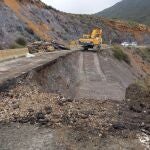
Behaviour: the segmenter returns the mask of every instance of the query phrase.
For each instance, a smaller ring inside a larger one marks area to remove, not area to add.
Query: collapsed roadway
[[[110,49],[109,49],[99,53],[95,52],[74,50],[72,51],[63,51],[39,54],[32,58],[20,58],[0,63],[0,85],[1,91],[0,95],[1,99],[0,106],[0,131],[1,135],[0,142],[0,149],[39,149],[46,150],[50,148],[53,150],[72,149],[83,149],[87,150],[96,149],[111,149],[114,147],[117,149],[126,147],[127,144],[131,149],[138,148],[142,149],[149,146],[142,145],[140,141],[143,134],[140,133],[139,139],[132,136],[138,133],[135,131],[131,131],[122,123],[118,123],[119,119],[122,119],[121,114],[122,103],[125,98],[125,92],[127,87],[137,79],[138,75],[134,70],[134,68],[124,62],[120,62],[114,58]],[[50,128],[37,128],[38,124],[43,127],[43,125]]]

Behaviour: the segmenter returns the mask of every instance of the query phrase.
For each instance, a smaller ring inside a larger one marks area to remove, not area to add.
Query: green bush
[[[128,24],[131,28],[132,27],[138,26],[138,23],[130,20],[129,19]]]
[[[16,43],[22,46],[26,46],[27,43],[25,39],[21,37],[17,39],[16,38]]]
[[[123,51],[120,47],[116,46],[113,48],[113,53],[114,57],[118,59],[119,61],[123,61],[122,60],[129,64],[130,64],[130,60],[127,54],[123,52]]]
[[[12,49],[23,48],[23,46],[16,43],[14,43],[10,45],[9,48]]]

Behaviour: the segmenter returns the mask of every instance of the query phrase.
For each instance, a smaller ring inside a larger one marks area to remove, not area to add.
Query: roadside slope
[[[95,16],[87,15],[79,15],[69,14],[58,11],[51,7],[46,5],[40,1],[24,0],[26,1],[11,0],[13,1],[5,0],[0,2],[0,37],[1,41],[0,43],[1,47],[7,47],[14,43],[19,36],[24,37],[28,41],[38,40],[40,39],[48,41],[49,40],[57,40],[61,42],[66,42],[70,41],[74,39],[78,39],[82,34],[90,32],[93,27],[97,26],[103,28],[103,39],[108,42],[112,39],[112,42],[121,42],[124,40],[135,40],[141,43],[150,43],[150,30],[148,26],[142,25],[131,26],[124,22],[113,21],[111,20]]]

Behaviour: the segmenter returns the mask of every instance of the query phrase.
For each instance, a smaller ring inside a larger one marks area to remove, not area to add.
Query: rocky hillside
[[[150,4],[150,0],[122,0],[122,1],[111,7],[97,14],[100,16],[108,17],[109,18],[113,18],[129,20],[135,21],[140,23],[144,23],[145,24],[150,25],[150,8],[149,10]]]
[[[150,43],[150,28],[144,25],[132,25],[125,22],[111,20],[102,18],[97,16],[83,15],[79,15],[69,14],[58,11],[51,7],[46,5],[39,0],[1,0],[0,3],[0,48],[12,47],[12,46],[18,38],[22,37],[28,42],[41,39],[46,41],[53,40],[57,40],[61,42],[67,42],[72,40],[77,39],[84,33],[90,32],[91,29],[96,26],[103,28],[103,35],[104,41],[108,42],[110,39],[113,42],[121,42],[125,40],[136,40],[140,43]]]

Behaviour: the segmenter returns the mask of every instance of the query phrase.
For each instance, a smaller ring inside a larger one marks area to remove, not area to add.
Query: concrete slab
[[[50,63],[59,58],[72,53],[76,51],[77,50],[72,50],[68,51],[66,50],[63,50],[59,51],[44,53],[39,53],[34,56],[36,57],[28,58],[25,57],[21,58],[15,59],[3,62],[0,63],[0,85],[1,85],[8,80],[19,77],[19,76],[24,74],[36,68],[38,68]]]
[[[14,49],[0,50],[0,61],[4,61],[12,59],[26,56],[26,55],[28,52],[28,48],[21,48],[17,49]]]

